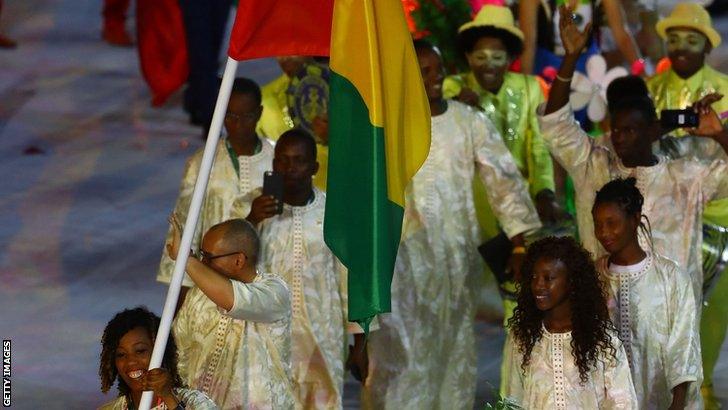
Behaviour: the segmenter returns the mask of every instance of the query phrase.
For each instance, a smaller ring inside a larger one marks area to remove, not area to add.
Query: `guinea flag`
[[[289,55],[330,55],[329,146],[328,187],[324,231],[325,242],[348,269],[349,320],[359,322],[366,329],[374,315],[391,310],[391,280],[400,239],[406,186],[427,157],[430,144],[430,112],[418,64],[400,0],[279,0],[267,2],[240,2],[228,55],[235,59]]]

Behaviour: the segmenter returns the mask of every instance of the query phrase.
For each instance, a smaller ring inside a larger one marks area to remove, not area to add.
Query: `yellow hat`
[[[514,18],[509,8],[507,7],[491,5],[484,5],[472,21],[464,24],[459,28],[458,33],[461,33],[466,30],[479,27],[491,27],[504,30],[514,35],[522,41],[524,40],[523,32],[515,25]]]
[[[667,30],[674,28],[683,27],[695,30],[705,35],[715,49],[721,42],[721,35],[713,28],[710,15],[701,5],[694,3],[678,3],[674,8],[669,16],[657,22],[656,26],[656,30],[663,39],[667,39]]]

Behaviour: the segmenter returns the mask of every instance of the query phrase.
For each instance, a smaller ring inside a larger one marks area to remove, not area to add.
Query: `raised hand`
[[[722,99],[723,95],[716,93],[711,93],[702,98],[693,105],[692,108],[699,116],[699,124],[697,128],[686,129],[686,131],[691,135],[703,137],[713,137],[724,131],[723,126],[716,112],[711,107],[712,104]]]
[[[565,4],[559,7],[560,16],[559,23],[560,35],[565,52],[568,55],[580,55],[582,51],[586,46],[590,40],[592,23],[588,23],[583,31],[580,31],[574,20],[573,13],[573,9],[566,6]]]
[[[182,228],[183,230],[181,223],[180,223],[176,213],[174,213],[167,219],[172,228],[172,237],[170,241],[166,246],[168,255],[172,260],[176,260],[177,254],[178,253],[181,240]]]

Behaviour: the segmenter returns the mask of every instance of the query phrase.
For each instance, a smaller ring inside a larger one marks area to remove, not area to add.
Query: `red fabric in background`
[[[160,106],[176,91],[186,82],[189,72],[185,32],[181,13],[177,0],[137,0],[136,9],[136,20],[138,48],[141,69],[144,79],[152,91],[152,106]]]
[[[244,60],[265,57],[294,55],[329,56],[330,40],[334,0],[244,0],[239,2],[238,9],[231,37],[228,55],[237,60]]]

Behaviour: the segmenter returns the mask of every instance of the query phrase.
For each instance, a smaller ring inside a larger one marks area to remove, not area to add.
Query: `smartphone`
[[[263,190],[263,195],[269,195],[275,197],[278,201],[278,208],[277,212],[278,214],[282,213],[283,207],[283,180],[282,175],[276,173],[271,171],[267,171],[264,173]]]
[[[675,109],[663,110],[662,109],[660,119],[662,127],[667,129],[682,128],[691,128],[698,127],[699,123],[699,117],[697,113],[691,109],[679,110]]]

